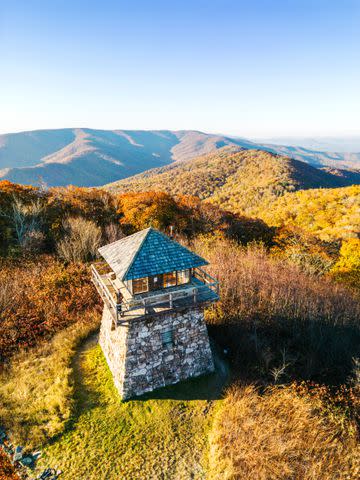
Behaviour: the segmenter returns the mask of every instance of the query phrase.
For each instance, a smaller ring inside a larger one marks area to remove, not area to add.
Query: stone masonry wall
[[[169,313],[165,313],[159,316],[129,322],[126,327],[122,325],[111,331],[111,320],[110,315],[105,306],[100,336],[100,343],[113,375],[115,384],[122,398],[126,399],[168,385],[173,384],[185,379],[214,371],[214,365],[202,308],[195,308]],[[162,333],[170,330],[173,332],[173,345],[169,346],[163,345]]]
[[[99,343],[102,349],[114,379],[114,383],[120,394],[120,396],[123,396],[123,390],[125,370],[126,349],[127,349],[126,345],[128,330],[127,326],[119,326],[115,329],[113,329],[113,319],[111,314],[107,307],[104,305],[99,337]]]

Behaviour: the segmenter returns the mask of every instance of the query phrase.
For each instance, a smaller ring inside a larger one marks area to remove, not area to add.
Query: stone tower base
[[[109,311],[105,305],[103,312],[99,341],[113,376],[115,384],[122,398],[127,399],[164,386],[176,383],[180,381],[214,371],[214,365],[202,308],[193,308],[178,312],[164,313],[159,316],[132,320],[112,329],[113,320]]]

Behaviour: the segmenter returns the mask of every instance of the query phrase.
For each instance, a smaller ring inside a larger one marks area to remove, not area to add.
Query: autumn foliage
[[[49,256],[44,255],[34,260],[22,258],[15,260],[2,260],[0,266],[0,283],[2,287],[0,294],[0,356],[1,362],[10,357],[15,351],[36,345],[41,340],[51,338],[55,333],[76,322],[86,320],[86,314],[99,308],[99,304],[96,292],[90,280],[89,268],[83,264],[73,264],[65,265]]]
[[[0,449],[0,480],[19,480],[18,476],[15,472],[13,467],[10,461],[4,452]]]
[[[285,193],[282,197],[278,198],[271,204],[271,208],[262,208],[259,212],[259,216],[270,225],[279,226],[285,225],[290,226],[296,226],[305,230],[313,234],[322,240],[328,241],[339,239],[357,238],[360,233],[360,217],[359,213],[360,205],[360,185],[349,186],[349,187],[326,189],[319,189],[301,190],[297,192],[289,193]]]
[[[337,280],[360,290],[360,238],[350,238],[342,243],[338,260],[331,270],[332,277]]]

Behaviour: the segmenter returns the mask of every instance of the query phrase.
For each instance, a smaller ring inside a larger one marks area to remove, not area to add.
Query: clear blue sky
[[[150,0],[146,1],[74,0],[0,0],[0,133],[43,128],[78,127],[139,129],[195,129],[254,137],[280,135],[340,135],[360,133],[360,0]]]

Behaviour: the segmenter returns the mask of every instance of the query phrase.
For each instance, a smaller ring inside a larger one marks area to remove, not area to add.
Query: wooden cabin
[[[100,294],[112,313],[116,323],[143,315],[153,315],[157,313],[193,305],[207,304],[218,300],[218,282],[201,268],[209,262],[185,247],[174,241],[164,234],[152,228],[148,228],[98,249],[104,260],[92,266],[93,280]]]

